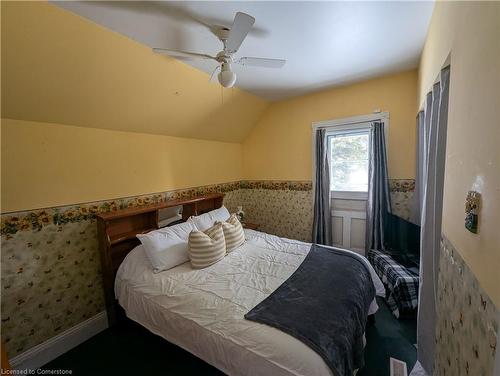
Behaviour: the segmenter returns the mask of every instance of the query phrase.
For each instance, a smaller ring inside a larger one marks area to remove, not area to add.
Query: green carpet
[[[414,345],[416,342],[416,319],[406,319],[398,320],[391,314],[383,299],[376,298],[380,308],[376,315],[376,321],[374,325],[367,327],[366,334],[367,343],[365,349],[365,367],[358,372],[357,376],[386,376],[390,375],[389,357],[392,357],[407,362],[408,374],[413,367],[416,361],[416,348]]]
[[[149,332],[138,324],[128,321],[120,326],[107,329],[46,365],[43,369],[71,369],[74,375],[200,375],[206,376],[223,374],[218,370],[180,348]],[[379,301],[380,308],[376,315],[376,323],[366,329],[367,342],[365,353],[365,367],[358,372],[358,376],[389,376],[389,357],[394,357],[407,362],[410,371],[416,360],[416,350],[413,345],[416,341],[416,325],[415,320],[398,320],[394,318],[383,301]]]

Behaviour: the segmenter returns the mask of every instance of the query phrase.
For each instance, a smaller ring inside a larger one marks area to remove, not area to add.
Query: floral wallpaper
[[[413,192],[415,189],[415,180],[413,179],[390,179],[389,182],[389,187],[391,192]]]
[[[312,219],[312,193],[311,189],[307,190],[301,189],[294,189],[289,186],[282,188],[264,188],[260,185],[255,188],[244,188],[240,190],[239,196],[241,204],[246,214],[246,221],[259,224],[259,230],[265,232],[284,237],[306,241],[311,241]],[[298,187],[303,188],[302,184],[297,184]]]
[[[189,197],[216,192],[226,192],[224,203],[232,213],[240,205],[247,214],[246,220],[260,225],[260,230],[282,236],[307,241],[311,239],[312,219],[312,185],[310,181],[241,181],[112,200],[11,213],[1,214],[1,308],[2,334],[9,356],[13,357],[102,311],[104,307],[95,215],[128,207],[147,205],[181,197]],[[395,183],[393,193],[410,193],[411,184]],[[409,205],[404,203],[405,196],[392,201],[403,212],[409,209]]]
[[[81,322],[104,310],[104,303],[95,217],[96,213],[107,212],[128,207],[142,206],[180,197],[189,197],[214,192],[226,192],[225,205],[233,212],[238,204],[235,194],[240,186],[237,182],[121,199],[77,205],[3,214],[1,218],[1,305],[2,337],[5,343],[9,357],[13,357]]]
[[[280,236],[307,241],[311,241],[312,221],[312,209],[313,201],[311,181],[242,181],[240,187],[240,193],[241,205],[246,213],[248,222],[258,223],[261,231],[268,232]],[[393,213],[407,220],[411,217],[412,200],[415,183],[414,179],[399,179],[389,181]]]
[[[389,181],[391,200],[392,209],[392,213],[406,220],[410,220],[412,212],[413,195],[415,188],[415,179],[392,179]]]
[[[5,343],[9,357],[13,357],[29,348],[46,340],[102,311],[104,307],[100,270],[100,257],[97,246],[97,232],[95,221],[88,219],[60,224],[48,223],[41,226],[37,223],[32,225],[35,230],[21,230],[11,234],[2,233],[1,258],[1,288],[2,298],[1,305],[2,337]],[[13,231],[13,227],[9,227],[9,231]]]
[[[498,346],[498,310],[480,286],[477,280],[467,265],[447,238],[443,235],[441,241],[441,252],[439,270],[437,314],[438,314],[438,321],[436,329],[436,340],[437,346],[434,375],[441,376],[477,375],[486,376],[493,375],[493,368],[496,350]]]

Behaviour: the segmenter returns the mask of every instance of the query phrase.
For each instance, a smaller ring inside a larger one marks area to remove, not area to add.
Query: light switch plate
[[[465,228],[474,234],[478,234],[478,225],[481,196],[480,192],[474,191],[469,191],[466,196],[465,209]]]

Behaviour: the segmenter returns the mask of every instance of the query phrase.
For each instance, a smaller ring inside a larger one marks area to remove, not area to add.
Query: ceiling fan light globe
[[[232,87],[235,84],[236,80],[236,74],[233,72],[229,70],[222,70],[218,75],[218,79],[220,83],[223,87],[228,88]]]

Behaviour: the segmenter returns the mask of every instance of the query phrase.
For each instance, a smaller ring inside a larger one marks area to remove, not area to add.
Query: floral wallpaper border
[[[263,180],[245,180],[240,182],[240,189],[255,189],[278,190],[306,191],[312,191],[312,181],[285,181]]]
[[[475,276],[450,241],[442,234],[440,261],[439,268],[436,338],[437,345],[434,375],[441,376],[469,375],[474,376],[478,375],[485,376],[493,375],[493,368],[495,356],[498,346],[497,334],[500,323],[498,322],[499,312],[491,300],[481,287]]]
[[[285,190],[296,191],[312,191],[312,181],[285,181],[263,180],[245,180],[234,182],[210,185],[146,195],[72,205],[1,214],[0,235],[14,234],[18,231],[38,231],[44,226],[51,224],[59,225],[92,219],[99,213],[109,212],[129,207],[136,207],[158,203],[171,199],[184,198],[216,192],[230,192],[242,189]],[[411,179],[390,179],[390,193],[403,192],[413,192],[415,185],[415,181]],[[402,205],[396,197],[394,207]],[[401,200],[408,201],[409,197],[405,196]]]
[[[312,181],[286,181],[264,180],[244,180],[240,182],[240,188],[245,189],[259,189],[282,190],[307,191],[312,189]],[[389,179],[389,187],[391,192],[413,192],[415,189],[415,179]]]
[[[413,192],[415,189],[415,179],[390,179],[389,182],[389,187],[391,192]]]
[[[182,189],[160,193],[123,198],[72,205],[2,214],[1,219],[0,231],[1,235],[14,234],[19,231],[39,231],[42,227],[50,224],[59,225],[94,219],[98,213],[102,213],[119,210],[124,208],[145,206],[163,202],[170,199],[187,198],[210,193],[223,192],[231,192],[239,189],[240,182],[233,182],[220,184],[203,186],[194,188]]]

